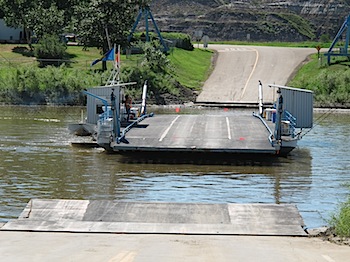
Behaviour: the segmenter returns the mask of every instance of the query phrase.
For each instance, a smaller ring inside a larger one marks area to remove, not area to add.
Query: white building
[[[21,39],[23,39],[23,33],[22,29],[8,27],[3,19],[0,19],[0,43],[16,43],[20,42]]]

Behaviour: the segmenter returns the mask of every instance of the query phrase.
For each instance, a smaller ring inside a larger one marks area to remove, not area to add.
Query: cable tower
[[[146,33],[145,38],[146,36],[146,42],[150,42],[149,29],[149,21],[150,19],[155,29],[162,46],[163,46],[163,51],[168,53],[169,49],[167,45],[166,45],[164,40],[156,23],[153,16],[149,6],[148,1],[140,1],[140,7],[138,15],[130,33],[128,37],[128,42],[130,43],[132,37],[135,31],[137,26],[141,20],[142,19],[144,19],[145,23],[145,27]]]

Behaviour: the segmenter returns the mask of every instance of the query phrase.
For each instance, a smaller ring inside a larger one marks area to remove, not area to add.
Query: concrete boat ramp
[[[336,245],[318,238],[304,237],[308,235],[302,229],[303,221],[294,205],[255,204],[210,204],[160,203],[72,200],[45,200],[35,199],[30,201],[20,217],[5,224],[0,230],[0,253],[1,261],[32,262],[45,261],[57,262],[66,261],[151,262],[157,261],[176,262],[187,261],[191,262],[206,261],[225,262],[229,261],[264,262],[285,262],[315,261],[326,262],[349,261],[349,247]]]
[[[171,234],[194,235],[253,235],[276,236],[305,236],[308,234],[303,229],[304,223],[296,207],[289,204],[238,204],[230,203],[220,204],[186,203],[144,202],[126,202],[98,200],[56,200],[32,199],[17,220],[12,220],[6,223],[0,230],[5,231],[63,232],[86,233],[112,233],[135,234]]]

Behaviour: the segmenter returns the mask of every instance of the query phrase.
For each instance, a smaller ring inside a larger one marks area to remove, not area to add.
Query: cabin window
[[[104,106],[102,105],[96,105],[96,114],[100,114],[104,113],[104,111],[102,107]]]

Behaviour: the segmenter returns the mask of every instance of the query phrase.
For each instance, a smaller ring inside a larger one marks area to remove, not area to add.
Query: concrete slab
[[[151,234],[185,234],[228,235],[269,235],[292,236],[307,236],[303,229],[304,223],[295,205],[251,204],[210,204],[188,203],[140,202],[102,201],[97,200],[91,201],[81,200],[50,200],[32,199],[18,219],[9,221],[0,230],[7,230],[61,232],[77,232]]]
[[[265,224],[263,220],[256,224],[249,223],[239,224],[212,224],[158,223],[138,223],[116,222],[67,221],[35,221],[13,220],[5,225],[0,231],[22,231],[45,232],[61,232],[84,233],[103,233],[126,234],[170,234],[193,235],[238,235],[283,236],[307,236],[307,235],[300,225],[273,225]]]
[[[190,224],[228,224],[230,221],[229,213],[225,204],[198,204],[169,203],[131,202],[98,201],[97,201],[91,201],[85,213],[83,221],[109,221],[118,222],[151,223],[168,223],[181,224],[185,223]]]

